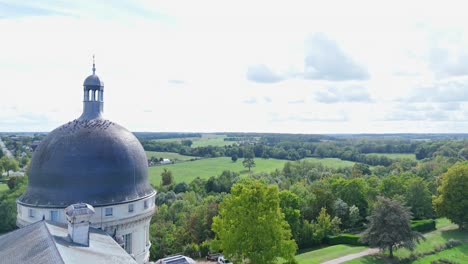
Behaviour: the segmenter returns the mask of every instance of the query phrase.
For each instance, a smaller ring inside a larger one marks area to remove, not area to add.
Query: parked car
[[[222,256],[218,257],[217,263],[220,264],[233,264],[230,260],[226,259]]]
[[[174,255],[176,256],[172,256],[161,259],[155,262],[155,264],[195,264],[196,262],[192,259],[188,257],[180,255]]]
[[[217,261],[219,257],[223,257],[224,256],[220,253],[211,253],[209,251],[206,257],[206,260]]]

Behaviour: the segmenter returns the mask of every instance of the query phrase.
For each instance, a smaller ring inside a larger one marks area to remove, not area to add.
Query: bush
[[[194,242],[183,247],[183,254],[190,257],[196,258],[200,257],[199,246],[196,244]]]
[[[426,232],[431,231],[436,229],[436,224],[435,220],[431,219],[428,219],[424,220],[415,220],[411,221],[411,229],[414,231],[422,232]]]
[[[202,243],[199,247],[200,252],[201,256],[202,257],[206,257],[210,251],[210,247],[211,241],[207,240],[203,242]]]
[[[344,244],[360,246],[366,245],[365,244],[359,241],[360,237],[360,236],[352,234],[339,234],[341,235],[331,236],[327,237],[325,240],[326,243],[330,245]]]

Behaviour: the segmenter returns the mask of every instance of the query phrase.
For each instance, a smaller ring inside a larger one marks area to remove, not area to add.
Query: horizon
[[[267,1],[224,3],[213,1],[182,2],[124,1],[112,3],[96,3],[92,1],[69,3],[59,0],[47,0],[40,3],[6,1],[0,3],[0,28],[5,39],[0,54],[0,95],[0,130],[6,133],[17,132],[46,133],[78,117],[82,110],[82,82],[91,73],[92,55],[96,55],[96,73],[104,80],[104,116],[134,132],[257,133],[308,134],[314,135],[463,134],[468,130],[468,30],[468,18],[456,0],[435,4],[420,1],[383,4],[365,1],[355,3],[295,1],[287,3],[272,3]]]

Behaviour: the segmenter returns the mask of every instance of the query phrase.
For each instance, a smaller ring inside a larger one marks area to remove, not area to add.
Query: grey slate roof
[[[0,236],[0,263],[31,263],[40,264],[44,263],[57,264],[61,264],[65,263],[62,259],[51,235],[46,225],[45,221],[40,221],[25,227]]]
[[[11,263],[58,264],[68,263],[72,264],[77,263],[89,263],[136,264],[136,261],[107,234],[103,231],[95,228],[90,228],[90,246],[86,247],[72,243],[68,237],[67,225],[53,224],[44,221],[40,221],[25,227],[0,236],[0,262],[7,264]]]

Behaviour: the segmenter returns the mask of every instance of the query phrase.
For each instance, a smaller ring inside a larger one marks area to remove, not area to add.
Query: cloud
[[[243,101],[244,104],[255,104],[257,103],[257,99],[255,97],[251,97]]]
[[[468,75],[468,53],[462,50],[450,51],[448,49],[442,48],[436,47],[438,48],[432,48],[429,55],[429,65],[431,69],[437,77],[442,78],[457,76],[461,76]]]
[[[301,99],[299,100],[294,100],[286,102],[289,104],[304,104],[305,102],[305,100]]]
[[[61,15],[65,15],[64,13],[60,12],[47,8],[31,6],[14,4],[6,3],[0,3],[0,10],[2,11],[0,14],[0,19],[3,18],[14,18],[32,16],[40,16]]]
[[[342,51],[335,41],[329,39],[323,34],[315,34],[306,40],[306,50],[304,74],[305,79],[338,81],[351,80],[365,80],[369,79],[369,74],[365,68],[355,62],[347,55]]]
[[[172,79],[170,80],[168,80],[168,82],[169,84],[182,85],[186,83],[186,82],[182,80]]]
[[[321,113],[313,112],[308,112],[291,115],[283,115],[279,113],[271,113],[272,119],[269,121],[274,122],[345,122],[350,120],[347,114],[341,111],[337,112],[326,112]]]
[[[361,102],[368,103],[373,101],[370,96],[366,87],[362,86],[354,85],[348,86],[335,86],[329,87],[324,91],[319,91],[315,93],[315,97],[318,102],[329,104],[333,103],[348,102]]]
[[[279,82],[285,79],[284,77],[279,74],[275,72],[267,66],[263,64],[256,64],[258,65],[253,65],[248,67],[247,72],[247,79],[254,82],[263,83],[274,83]]]
[[[463,78],[461,79],[449,79],[445,80],[437,81],[430,85],[428,85],[417,87],[406,97],[397,99],[398,101],[415,102],[442,102],[446,103],[451,102],[463,102],[468,101],[468,78]]]

